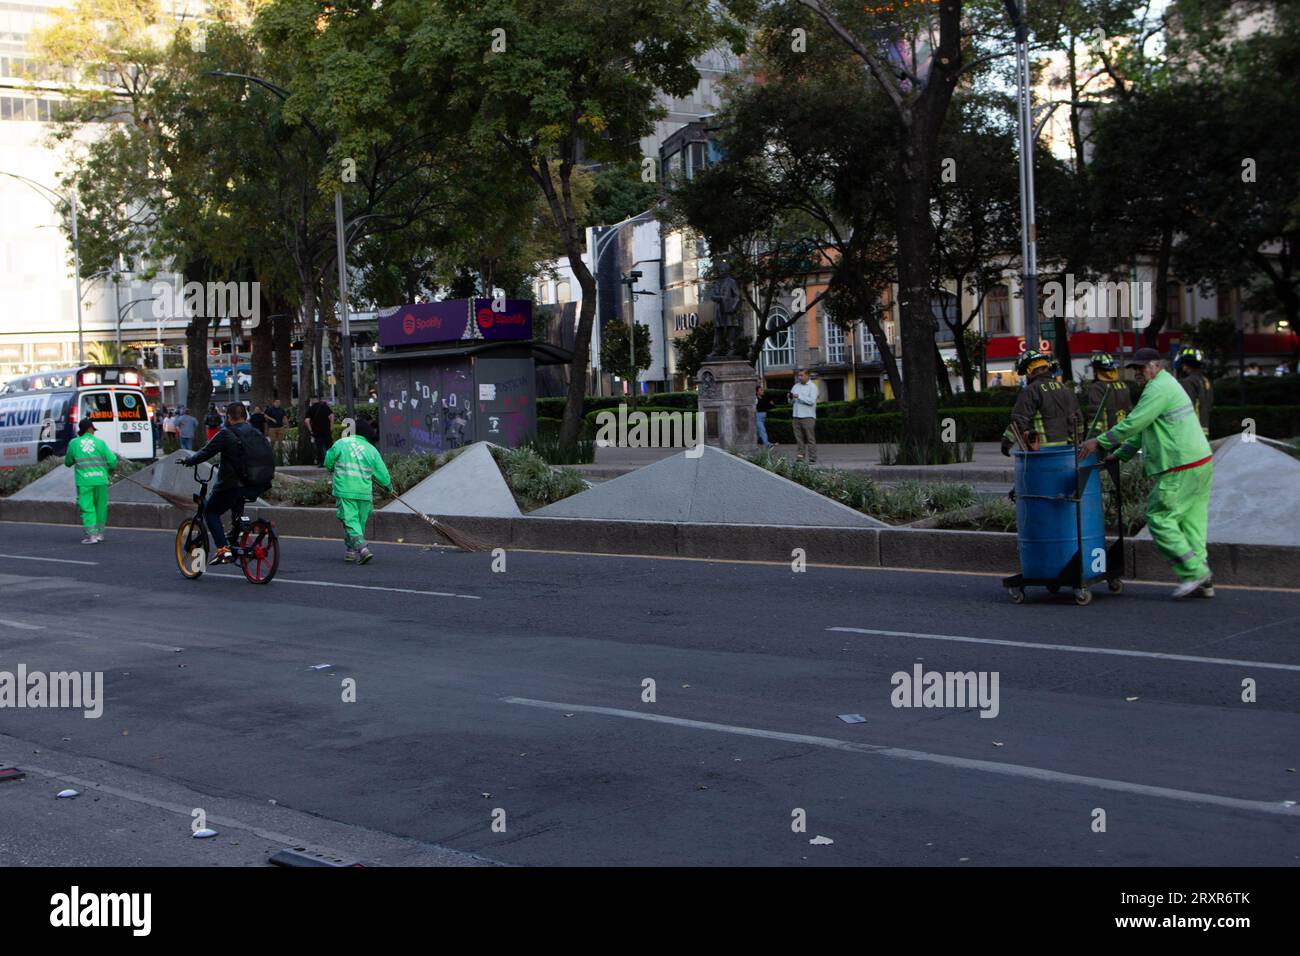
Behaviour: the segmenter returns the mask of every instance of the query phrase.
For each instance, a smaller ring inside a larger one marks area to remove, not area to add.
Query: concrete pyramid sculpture
[[[123,502],[156,504],[165,503],[164,499],[139,486],[144,485],[188,499],[200,489],[195,477],[195,470],[181,465],[178,460],[190,453],[181,451],[173,453],[158,459],[151,465],[131,475],[131,481],[121,478],[112,484],[110,491],[110,502]],[[219,467],[220,455],[201,465],[198,470],[205,476],[210,464]],[[209,486],[209,495],[215,490],[218,473],[214,472],[212,482]],[[255,503],[266,507],[266,502],[260,499]]]
[[[710,523],[836,527],[885,527],[884,523],[710,445],[697,457],[689,457],[697,448],[675,455],[598,485],[589,490],[533,512],[536,516],[687,523]]]
[[[519,517],[521,512],[491,453],[489,443],[477,441],[427,478],[401,496],[422,513],[431,515],[493,517]],[[409,513],[410,509],[399,502],[391,502],[380,510]]]
[[[75,469],[66,467],[61,463],[51,471],[25,486],[11,496],[9,500],[62,501],[72,502],[76,500]]]
[[[1242,435],[1236,435],[1223,442],[1214,454],[1214,479],[1209,508],[1208,542],[1217,543],[1300,546],[1300,526],[1292,519],[1300,513],[1300,461],[1260,440],[1246,441]],[[1150,540],[1150,532],[1145,527],[1136,537]]]

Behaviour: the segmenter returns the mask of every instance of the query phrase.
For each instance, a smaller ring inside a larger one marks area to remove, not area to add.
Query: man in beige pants
[[[816,406],[818,399],[818,387],[810,381],[808,370],[800,370],[798,374],[798,382],[787,395],[793,403],[792,418],[792,425],[797,446],[797,460],[804,460],[806,454],[808,463],[816,463],[817,449],[815,434],[816,416]]]

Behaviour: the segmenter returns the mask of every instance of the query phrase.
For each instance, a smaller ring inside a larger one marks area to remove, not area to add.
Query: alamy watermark
[[[11,708],[59,708],[82,709],[84,718],[97,719],[103,715],[103,672],[28,671],[26,665],[19,663],[16,671],[0,670],[0,709]]]
[[[1131,320],[1133,329],[1143,329],[1150,323],[1153,312],[1152,282],[1146,281],[1126,281],[1076,282],[1072,274],[1066,274],[1064,283],[1054,280],[1044,283],[1042,290],[1044,296],[1043,311],[1046,318],[1121,318]]]
[[[629,412],[627,404],[620,403],[616,412],[612,410],[601,410],[596,417],[597,431],[595,440],[597,447],[633,447],[671,448],[686,447],[686,457],[699,458],[704,452],[704,417],[702,412],[675,411],[671,412]]]
[[[258,319],[260,314],[260,282],[187,282],[182,287],[158,280],[151,286],[153,317],[159,319],[181,316],[213,318],[225,318]]]
[[[947,708],[964,709],[978,706],[981,718],[995,718],[1000,711],[999,692],[999,672],[953,672],[923,671],[922,664],[916,663],[911,673],[899,671],[891,675],[891,683],[894,687],[890,699],[894,708]]]

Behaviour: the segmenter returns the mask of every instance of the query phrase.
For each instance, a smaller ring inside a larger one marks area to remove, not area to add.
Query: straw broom
[[[389,496],[403,505],[430,525],[447,539],[451,544],[460,549],[469,552],[486,552],[492,549],[489,545],[475,537],[428,516],[405,500],[394,491]]]
[[[192,499],[187,499],[182,496],[159,490],[136,480],[129,475],[122,475],[123,479],[149,491],[165,500],[175,507],[182,510],[188,510],[195,505]]]

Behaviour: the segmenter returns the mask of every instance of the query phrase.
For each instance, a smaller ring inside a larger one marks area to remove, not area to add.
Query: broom
[[[195,506],[192,499],[187,499],[182,496],[160,490],[135,480],[129,475],[123,475],[122,478],[162,498],[178,509],[187,510]]]
[[[394,491],[390,493],[390,497],[403,505],[408,509],[434,528],[456,547],[467,552],[485,552],[491,550],[489,545],[471,535],[453,528],[435,519],[428,516],[413,506]]]

